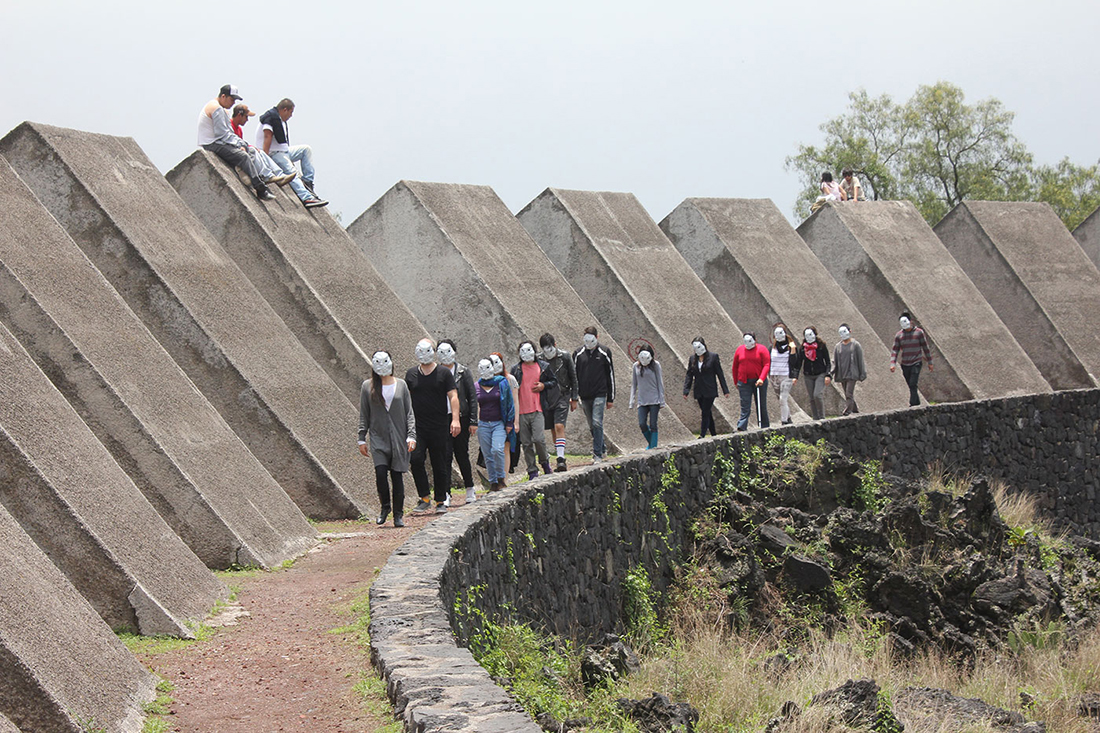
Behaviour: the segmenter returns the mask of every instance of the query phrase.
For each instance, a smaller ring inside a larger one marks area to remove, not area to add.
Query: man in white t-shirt
[[[271,200],[275,198],[264,183],[262,174],[256,163],[247,152],[247,143],[234,133],[228,111],[241,97],[235,86],[228,84],[221,87],[217,98],[207,103],[200,113],[198,121],[198,146],[214,153],[231,165],[248,173],[257,196],[262,200]]]
[[[276,162],[285,174],[296,172],[294,162],[300,162],[302,175],[289,183],[306,208],[324,207],[329,203],[321,199],[314,193],[314,169],[312,159],[312,151],[309,145],[290,146],[289,129],[287,123],[294,112],[295,104],[288,98],[284,98],[277,105],[261,115],[259,119],[261,125],[258,131],[256,145]]]

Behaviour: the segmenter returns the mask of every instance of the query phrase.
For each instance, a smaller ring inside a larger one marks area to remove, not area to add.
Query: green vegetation
[[[881,471],[881,463],[877,461],[867,461],[862,464],[859,472],[860,484],[855,493],[855,508],[874,513],[882,512],[889,500],[883,494],[886,484]]]
[[[168,680],[160,679],[156,687],[157,694],[155,700],[144,705],[143,709],[147,716],[143,724],[142,733],[165,733],[173,728],[172,723],[165,716],[170,715],[173,699],[170,693],[174,691],[174,685]]]

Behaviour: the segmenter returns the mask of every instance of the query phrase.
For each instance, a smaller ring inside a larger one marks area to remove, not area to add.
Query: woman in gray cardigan
[[[360,454],[368,456],[367,432],[370,434],[369,455],[373,456],[381,510],[376,522],[380,525],[386,521],[392,507],[395,527],[403,527],[404,490],[402,473],[409,471],[409,455],[416,447],[415,421],[409,390],[404,380],[394,377],[392,359],[386,351],[378,351],[372,358],[372,375],[370,380],[365,380],[361,386],[358,440]],[[392,504],[390,485],[392,481]]]
[[[660,363],[653,358],[653,348],[647,344],[638,351],[637,360],[633,365],[630,397],[628,406],[632,407],[636,404],[638,408],[638,420],[640,429],[647,442],[647,447],[651,449],[657,447],[658,437],[658,412],[665,403],[662,373]]]

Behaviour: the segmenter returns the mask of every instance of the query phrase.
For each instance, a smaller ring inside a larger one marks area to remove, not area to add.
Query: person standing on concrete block
[[[932,357],[927,342],[925,332],[914,324],[911,313],[904,310],[899,319],[900,329],[895,336],[891,357],[890,372],[894,373],[898,362],[900,361],[902,372],[910,391],[910,406],[919,406],[918,382],[923,362],[927,362],[929,372],[933,371]]]
[[[738,347],[733,358],[731,369],[733,380],[739,392],[741,411],[737,426],[739,432],[746,432],[753,399],[755,398],[758,411],[758,424],[760,428],[770,427],[766,404],[767,382],[770,370],[770,353],[768,349],[757,344],[754,332],[746,332],[743,337],[743,344]]]
[[[706,437],[708,429],[716,437],[717,432],[712,410],[713,404],[718,396],[718,384],[720,383],[723,395],[728,398],[729,392],[718,354],[707,350],[705,340],[700,336],[693,339],[692,345],[694,354],[689,360],[683,391],[683,396],[686,401],[694,382],[694,395],[701,409],[701,419],[700,438]]]
[[[313,164],[311,147],[307,145],[290,146],[288,121],[294,113],[295,105],[289,98],[284,98],[277,105],[260,116],[261,125],[257,135],[257,146],[277,163],[284,173],[288,174],[296,172],[294,162],[300,162],[302,175],[289,183],[306,208],[325,207],[328,203],[315,194],[314,185],[315,170]]]
[[[867,377],[862,347],[859,342],[851,337],[850,327],[845,323],[840,325],[838,332],[841,341],[834,347],[833,370],[833,379],[842,385],[846,401],[846,405],[842,415],[858,414],[859,410],[854,397],[855,386],[857,382],[865,381]]]
[[[416,449],[416,427],[410,392],[406,382],[393,376],[392,358],[388,352],[378,351],[372,356],[372,374],[370,379],[364,381],[361,388],[358,442],[360,454],[373,456],[377,487],[381,508],[376,524],[383,525],[392,509],[394,527],[403,527],[404,501],[403,475],[410,467],[409,454]],[[370,437],[368,453],[367,435],[369,431]]]
[[[511,374],[516,380],[518,387],[516,406],[519,413],[520,440],[525,456],[529,481],[537,478],[539,465],[545,474],[550,474],[549,456],[545,443],[545,422],[544,411],[551,409],[559,400],[556,378],[549,363],[536,358],[535,346],[531,341],[524,341],[518,347],[520,361],[511,368]]]
[[[566,439],[566,425],[569,412],[577,408],[579,399],[575,366],[569,354],[557,348],[554,336],[545,332],[539,339],[544,359],[550,363],[558,383],[560,396],[558,404],[545,415],[547,429],[552,430],[557,458],[555,472],[563,472],[568,469],[565,457]]]
[[[460,412],[457,389],[454,377],[449,369],[439,368],[436,359],[436,343],[430,339],[423,339],[417,343],[414,352],[419,365],[407,371],[405,379],[411,394],[416,424],[417,443],[409,461],[419,499],[413,513],[423,514],[431,510],[430,493],[426,465],[429,455],[432,463],[435,513],[440,514],[446,513],[450,485],[453,439],[460,431]]]
[[[257,197],[262,200],[273,200],[274,196],[264,183],[262,174],[255,162],[247,153],[247,143],[233,132],[228,111],[241,97],[236,86],[227,84],[221,87],[217,98],[207,103],[202,110],[198,119],[197,145],[217,155],[232,166],[247,173]]]
[[[283,186],[295,178],[296,174],[285,174],[271,158],[260,150],[244,141],[246,151],[252,159],[265,184]],[[230,119],[232,128],[235,134],[243,140],[244,139],[243,128],[249,118],[256,115],[244,104],[238,104],[233,107],[233,111]]]
[[[599,344],[597,328],[589,325],[584,332],[583,345],[574,352],[573,356],[578,382],[578,393],[593,440],[593,463],[599,463],[605,459],[605,450],[603,424],[604,411],[613,407],[615,387],[614,372],[611,352]]]
[[[770,358],[769,383],[777,396],[780,408],[781,425],[792,424],[789,400],[790,391],[797,380],[791,377],[792,371],[792,365],[797,356],[799,345],[796,339],[789,334],[789,330],[783,322],[777,322],[773,327],[773,338]]]
[[[793,379],[803,379],[810,402],[812,416],[814,420],[824,419],[824,388],[830,384],[831,363],[827,346],[818,341],[816,327],[811,326],[804,329],[804,340],[793,366]]]
[[[508,440],[508,448],[505,459],[505,473],[512,473],[519,457],[519,446],[518,397],[518,383],[515,377],[505,371],[503,354],[499,352],[493,352],[488,355],[496,375],[506,377],[511,394],[513,403],[518,408],[514,411],[514,418],[512,428],[507,434]],[[504,488],[505,484],[502,480],[500,488]]]
[[[512,432],[516,414],[511,389],[506,378],[495,373],[493,363],[488,359],[481,359],[478,365],[479,379],[475,386],[476,398],[479,406],[478,419],[478,435],[481,452],[484,457],[490,483],[489,491],[499,491],[505,487],[505,448],[507,437]]]
[[[451,372],[455,379],[458,394],[460,429],[458,435],[453,438],[453,454],[463,480],[466,503],[473,503],[476,499],[472,467],[469,456],[469,437],[477,432],[478,418],[478,408],[473,376],[469,369],[456,361],[456,349],[453,339],[440,339],[437,351],[440,363]]]
[[[663,377],[660,363],[653,358],[653,347],[647,344],[638,350],[637,359],[633,366],[630,398],[628,408],[637,405],[639,427],[647,442],[647,449],[654,449],[658,443],[658,419],[660,408],[665,405],[665,397],[663,385]]]

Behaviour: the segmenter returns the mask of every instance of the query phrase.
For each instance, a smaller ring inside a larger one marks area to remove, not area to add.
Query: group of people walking
[[[502,352],[489,353],[472,368],[457,362],[457,347],[453,339],[421,339],[413,349],[418,365],[407,370],[404,379],[396,378],[391,354],[380,350],[372,356],[372,374],[361,386],[358,442],[361,454],[373,458],[381,508],[377,523],[383,525],[392,511],[394,526],[403,526],[404,495],[403,474],[411,471],[419,499],[413,513],[446,513],[450,505],[451,463],[456,461],[464,484],[466,504],[477,500],[468,441],[476,435],[491,491],[503,490],[522,450],[528,477],[567,471],[565,430],[569,414],[581,406],[591,434],[593,463],[605,459],[603,419],[615,401],[615,373],[611,351],[599,342],[597,328],[590,326],[584,332],[582,345],[570,353],[557,347],[554,335],[544,332],[538,344],[524,339],[516,350],[517,361],[507,370]],[[732,359],[731,375],[741,401],[737,431],[746,431],[754,403],[760,428],[770,427],[766,397],[770,388],[779,402],[781,424],[791,424],[790,390],[800,380],[804,383],[812,419],[824,419],[824,390],[833,380],[841,385],[846,400],[843,415],[859,413],[855,386],[868,377],[862,348],[847,323],[838,326],[838,340],[831,353],[814,325],[803,328],[801,342],[782,321],[772,328],[770,347],[758,342],[755,332],[746,332]],[[638,425],[649,449],[658,446],[658,414],[665,403],[663,372],[652,345],[643,341],[633,362],[629,407],[637,409]],[[684,400],[693,392],[701,411],[700,437],[718,434],[712,407],[719,394],[730,395],[719,355],[709,350],[701,335],[694,339],[683,386]],[[918,380],[924,362],[933,370],[927,338],[907,310],[900,317],[891,357],[890,372],[900,365],[910,390],[910,405],[919,405]],[[553,469],[544,432],[551,431],[556,459]],[[433,480],[429,483],[426,461],[431,460]]]

